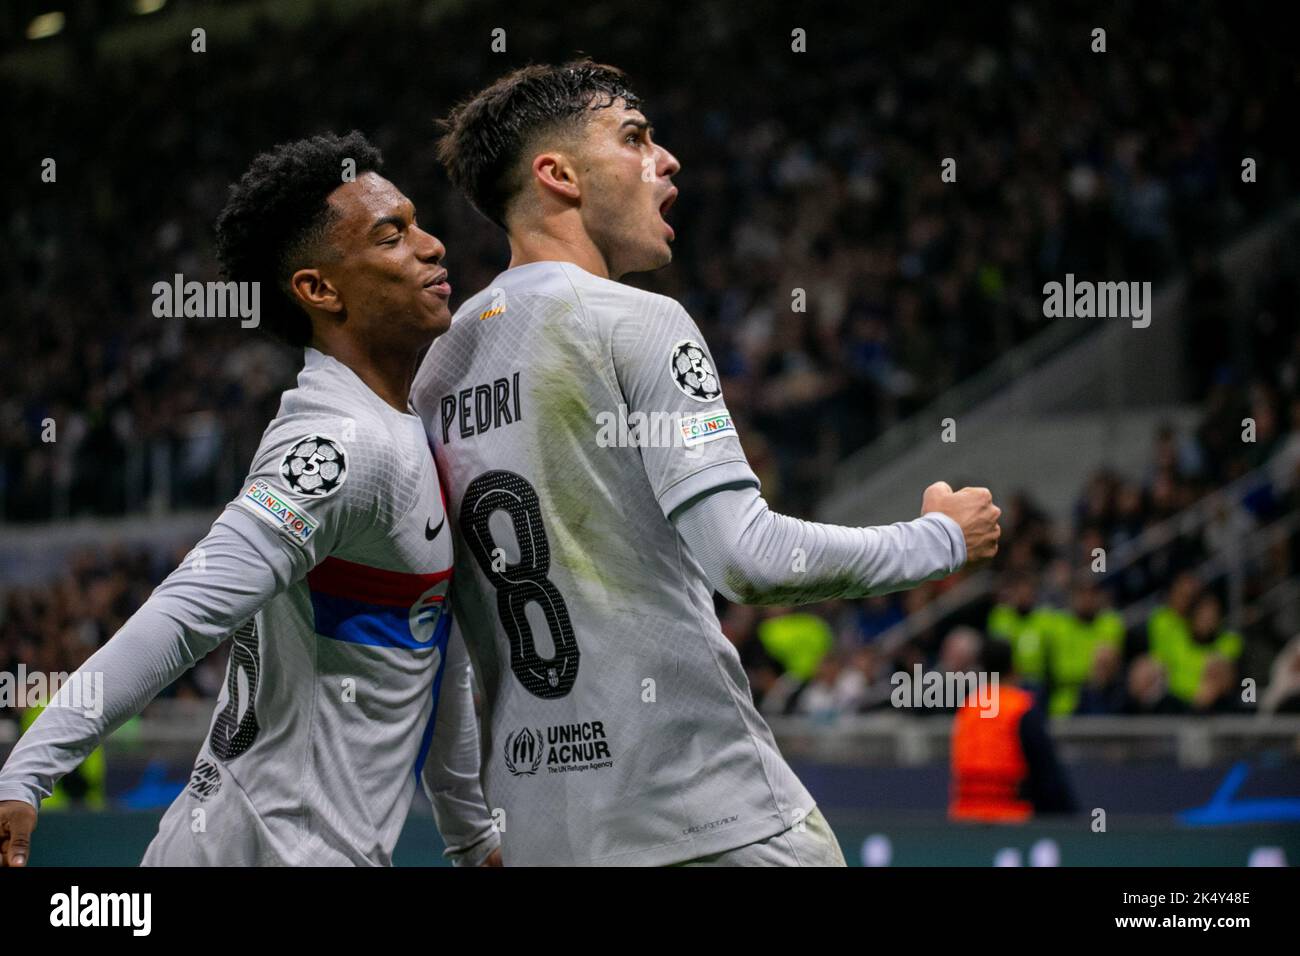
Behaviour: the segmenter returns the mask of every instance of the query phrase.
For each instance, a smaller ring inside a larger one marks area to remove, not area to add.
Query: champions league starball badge
[[[338,442],[320,435],[311,435],[297,441],[282,461],[281,475],[290,491],[303,498],[323,498],[336,492],[345,481],[347,472],[346,457],[342,447]]]
[[[670,372],[677,387],[689,397],[699,402],[710,402],[720,397],[720,385],[717,377],[702,346],[692,340],[683,340],[674,346],[670,359]]]

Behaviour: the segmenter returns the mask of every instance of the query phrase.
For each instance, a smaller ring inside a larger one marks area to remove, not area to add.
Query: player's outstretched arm
[[[458,623],[453,620],[440,692],[433,739],[420,777],[432,805],[436,823],[446,846],[446,855],[458,866],[500,865],[500,836],[484,797],[480,777],[479,734],[473,699],[471,666]]]
[[[876,528],[852,528],[807,522],[770,512],[758,491],[758,478],[750,469],[731,414],[724,405],[719,371],[694,321],[679,304],[663,297],[641,294],[621,309],[588,310],[588,319],[606,335],[617,390],[612,397],[633,412],[673,416],[677,428],[673,442],[638,442],[645,474],[663,513],[672,521],[716,590],[735,601],[756,604],[792,605],[839,597],[858,597],[903,589],[956,571],[968,560],[983,560],[996,550],[998,511],[986,489],[953,490],[941,481],[926,489],[920,519]]]
[[[76,766],[123,722],[140,712],[156,695],[216,646],[288,583],[288,563],[280,559],[251,516],[227,510],[182,565],[170,574],[123,627],[73,674],[16,745],[0,773],[0,837],[8,846],[3,862],[11,864],[14,856],[29,857],[30,826],[41,801],[50,795],[56,782]],[[31,816],[12,805],[15,801],[26,807]]]
[[[722,487],[703,495],[672,513],[676,528],[714,588],[730,600],[747,604],[795,605],[835,598],[854,598],[900,590],[953,573],[969,560],[990,558],[997,548],[999,512],[986,489],[966,489],[956,492],[940,481],[926,490],[921,518],[886,526],[857,528],[810,522],[771,512],[754,485]]]

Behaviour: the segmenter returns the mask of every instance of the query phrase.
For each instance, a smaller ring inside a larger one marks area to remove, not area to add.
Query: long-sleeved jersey
[[[590,274],[569,262],[545,261],[509,269],[458,309],[451,328],[432,346],[416,376],[412,396],[434,446],[458,541],[455,602],[491,717],[484,727],[484,783],[490,805],[504,809],[503,857],[506,864],[672,864],[715,854],[778,834],[808,817],[814,801],[785,761],[754,705],[738,653],[722,632],[713,604],[714,585],[694,551],[719,569],[720,585],[746,600],[791,604],[902,587],[954,570],[966,559],[960,531],[951,519],[931,516],[892,530],[833,535],[808,523],[764,522],[758,541],[806,545],[806,574],[796,554],[774,554],[748,564],[711,556],[703,539],[689,545],[673,521],[697,519],[699,497],[724,488],[759,485],[742,449],[710,353],[690,316],[673,300]],[[796,569],[783,580],[768,565]]]
[[[418,417],[387,406],[346,364],[308,348],[304,368],[265,433],[244,486],[203,540],[110,641],[77,672],[103,683],[102,713],[80,710],[71,679],[16,746],[0,775],[0,799],[38,801],[105,736],[223,640],[231,639],[227,678],[188,784],[166,813],[143,862],[162,865],[388,865],[419,780],[425,782],[450,853],[461,862],[478,862],[498,841],[480,791],[476,724],[463,642],[453,637],[447,596],[452,573],[452,543],[432,455]]]

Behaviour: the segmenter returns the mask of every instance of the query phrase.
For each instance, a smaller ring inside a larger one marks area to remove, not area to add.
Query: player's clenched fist
[[[946,482],[938,481],[929,486],[923,494],[922,513],[938,512],[948,515],[961,527],[965,539],[968,564],[993,557],[997,551],[1001,530],[998,521],[1002,510],[994,505],[990,490],[980,487],[967,487],[955,492]]]
[[[24,801],[0,801],[0,866],[25,866],[30,853],[31,834],[36,825],[37,815],[36,809]]]

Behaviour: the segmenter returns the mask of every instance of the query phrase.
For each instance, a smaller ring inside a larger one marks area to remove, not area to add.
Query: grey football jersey
[[[811,810],[814,802],[776,749],[771,732],[756,711],[737,652],[720,630],[709,583],[667,517],[699,493],[727,484],[757,483],[723,402],[715,366],[695,323],[676,301],[591,275],[570,263],[538,262],[508,270],[457,310],[451,329],[432,346],[416,377],[412,398],[433,443],[457,539],[456,583],[452,597],[491,714],[482,736],[484,785],[489,807],[504,809],[503,858],[509,864],[670,864],[731,849],[786,830]]]
[[[388,865],[417,786],[425,782],[449,849],[463,851],[495,841],[479,787],[477,746],[461,751],[476,731],[463,644],[452,638],[447,600],[453,552],[434,464],[420,420],[386,405],[344,363],[308,348],[304,368],[265,433],[243,490],[187,559],[79,673],[102,675],[105,703],[98,713],[81,713],[67,705],[46,708],[15,749],[0,776],[0,797],[36,803],[105,736],[203,655],[233,634],[226,682],[188,784],[165,814],[143,863],[167,865]]]
[[[278,417],[268,426],[242,493],[229,507],[252,516],[281,543],[277,556],[288,557],[287,586],[234,636],[227,682],[189,786],[167,813],[145,863],[235,860],[260,863],[388,863],[416,788],[432,730],[451,624],[445,602],[451,574],[452,542],[445,532],[428,541],[426,532],[444,519],[435,467],[417,418],[386,406],[345,364],[310,349],[296,388],[285,393]],[[189,833],[193,811],[203,807],[220,840]]]

